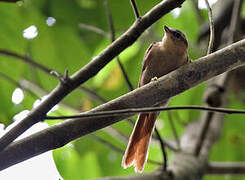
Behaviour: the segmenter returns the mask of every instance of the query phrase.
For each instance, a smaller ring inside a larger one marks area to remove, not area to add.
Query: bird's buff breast
[[[158,78],[169,73],[170,72],[178,68],[183,65],[187,62],[187,55],[185,54],[178,54],[177,52],[171,51],[167,51],[163,49],[157,48],[153,50],[158,51],[159,52],[152,53],[151,56],[151,60],[146,70],[147,76],[149,76],[151,80],[151,78],[158,77]]]

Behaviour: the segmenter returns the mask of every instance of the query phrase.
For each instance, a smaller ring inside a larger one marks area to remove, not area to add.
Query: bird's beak
[[[164,29],[165,33],[169,33],[171,30],[165,25],[164,24]]]

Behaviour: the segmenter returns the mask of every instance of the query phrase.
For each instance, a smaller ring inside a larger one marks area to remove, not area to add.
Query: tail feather
[[[157,116],[157,114],[155,113],[150,113],[145,120],[143,128],[140,130],[142,130],[141,134],[141,138],[138,144],[137,149],[136,158],[135,156],[136,161],[135,166],[135,170],[138,172],[142,172],[142,171],[147,160],[148,154],[148,152],[150,141],[154,127]]]
[[[142,172],[144,165],[147,160],[149,145],[152,133],[157,116],[157,114],[155,113],[151,113],[147,114],[140,114],[130,138],[125,154],[123,158],[123,162],[122,163],[124,168],[126,168],[134,164],[136,173],[137,172]]]
[[[132,133],[131,134],[127,147],[123,158],[122,165],[125,169],[126,168],[130,166],[134,163],[135,156],[137,149],[137,143],[139,142],[140,138],[140,132],[144,124],[144,120],[147,116],[147,114],[140,114],[138,117],[137,121]]]

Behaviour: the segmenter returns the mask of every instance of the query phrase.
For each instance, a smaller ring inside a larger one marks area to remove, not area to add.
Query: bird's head
[[[184,34],[180,31],[176,29],[167,27],[168,26],[164,25],[164,31],[165,33],[163,38],[162,41],[165,45],[170,47],[179,48],[185,51],[187,51],[188,47],[188,43],[186,38]]]

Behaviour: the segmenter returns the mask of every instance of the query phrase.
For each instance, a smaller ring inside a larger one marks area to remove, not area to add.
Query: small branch
[[[1,54],[13,57],[21,60],[25,62],[26,62],[26,63],[38,68],[39,69],[49,74],[50,74],[50,73],[52,70],[36,62],[32,59],[26,56],[20,55],[16,53],[12,52],[11,52],[7,50],[0,49],[0,54]]]
[[[103,36],[107,38],[111,38],[110,37],[109,33],[108,33],[103,30],[99,28],[94,26],[81,23],[77,26],[80,26],[78,27],[86,30],[91,31],[98,34]]]
[[[132,6],[135,16],[136,19],[139,19],[140,17],[140,15],[136,4],[135,0],[130,0]]]
[[[167,154],[165,149],[165,145],[161,137],[159,132],[158,131],[156,127],[155,126],[155,131],[161,147],[161,149],[163,156],[163,170],[166,171],[167,169]]]
[[[107,1],[105,1],[104,4],[106,12],[108,25],[109,25],[110,35],[111,42],[115,41],[115,30],[112,18],[111,10],[110,12],[109,6]]]
[[[195,150],[194,149],[194,154],[197,158],[198,157],[202,148],[204,142],[207,135],[208,130],[210,125],[211,124],[214,113],[212,112],[208,112],[207,118],[204,122],[204,126],[203,124],[201,131],[200,136],[198,139]]]
[[[116,57],[118,64],[122,72],[123,76],[125,80],[129,90],[131,91],[135,89],[134,88],[131,82],[130,81],[128,76],[125,70],[125,69],[122,64],[119,58],[120,57]]]
[[[0,2],[5,2],[14,3],[20,1],[25,1],[23,0],[0,0]]]
[[[220,175],[244,175],[245,173],[245,162],[211,162],[208,166],[207,170],[206,171],[207,174]]]
[[[212,10],[209,4],[208,0],[205,0],[206,5],[208,10],[209,19],[210,27],[210,35],[209,44],[208,46],[207,55],[213,52],[214,38],[214,23],[213,19]]]
[[[234,41],[234,36],[238,23],[240,17],[241,7],[242,1],[240,0],[235,0],[234,3],[232,12],[231,21],[229,28],[229,38],[228,43],[233,43]]]
[[[175,127],[172,116],[169,110],[167,113],[170,125],[175,139],[175,141],[177,145],[178,149],[182,148],[180,146],[180,141]]]
[[[162,107],[157,107],[139,108],[135,108],[125,109],[106,111],[98,112],[94,112],[90,113],[86,112],[76,115],[66,116],[57,116],[59,117],[53,116],[46,116],[45,119],[53,120],[60,119],[75,119],[79,118],[79,119],[83,118],[102,117],[115,117],[123,115],[127,115],[128,116],[133,115],[136,113],[145,113],[161,111],[180,110],[201,110],[206,111],[223,113],[228,114],[245,114],[245,110],[229,109],[225,108],[207,107],[197,106],[193,106],[189,105],[191,106],[182,106]]]
[[[60,83],[65,84],[69,84],[69,80],[70,80],[68,73],[68,69],[66,69],[64,75],[60,75],[59,73],[55,71],[51,71],[50,74],[55,76],[60,82]]]
[[[108,2],[106,1],[104,2],[107,16],[107,19],[110,31],[110,37],[112,43],[115,39],[115,29],[113,23],[111,12],[109,8]],[[128,76],[118,56],[117,55],[116,59],[121,70],[124,78],[130,91],[132,91],[134,88],[131,82],[130,81]]]

